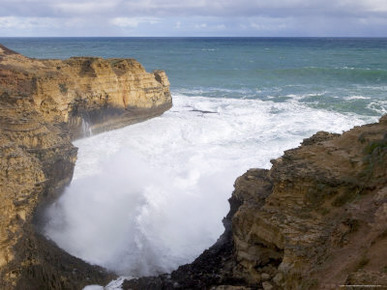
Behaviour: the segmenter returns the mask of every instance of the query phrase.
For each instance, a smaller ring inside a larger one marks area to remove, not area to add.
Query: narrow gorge
[[[229,201],[231,210],[223,220],[225,231],[214,245],[200,255],[193,263],[181,266],[170,274],[126,280],[122,284],[122,289],[216,289],[221,290],[260,289],[336,289],[345,285],[361,285],[368,287],[381,288],[387,286],[387,114],[376,123],[356,127],[340,135],[321,131],[304,140],[298,148],[287,150],[282,157],[271,160],[271,169],[250,169],[235,181],[235,189]],[[80,289],[91,284],[106,285],[117,276],[100,267],[90,265],[70,255],[40,234],[39,229],[43,222],[39,213],[60,196],[66,186],[71,182],[77,157],[77,148],[70,142],[88,135],[122,127],[160,115],[173,106],[166,72],[158,70],[148,74],[137,61],[130,59],[105,59],[93,57],[77,57],[64,60],[42,60],[27,58],[0,45],[0,168],[0,289]]]

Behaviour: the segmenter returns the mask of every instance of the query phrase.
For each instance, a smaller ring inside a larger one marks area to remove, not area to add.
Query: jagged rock
[[[273,279],[273,282],[277,285],[281,285],[283,281],[283,274],[281,273],[277,273]]]
[[[385,285],[386,281],[387,167],[387,116],[383,116],[379,123],[357,127],[341,135],[320,132],[308,139],[298,148],[286,151],[282,157],[272,161],[273,165],[270,170],[251,169],[235,181],[235,189],[230,200],[230,212],[224,220],[225,231],[218,241],[191,264],[181,266],[174,272],[156,277],[145,277],[124,282],[123,289],[240,289],[258,289],[271,287],[277,289],[304,289],[333,288],[346,284]],[[57,196],[66,184],[70,182],[76,157],[76,149],[71,144],[71,139],[81,136],[83,122],[87,122],[94,132],[118,127],[159,114],[171,106],[168,79],[160,70],[148,75],[137,62],[129,60],[90,58],[74,58],[67,60],[36,60],[27,58],[0,46],[0,211],[0,289],[74,289],[89,284],[103,284],[113,277],[101,269],[91,266],[65,253],[37,233],[36,226],[39,208]]]
[[[273,285],[269,282],[265,281],[267,282],[263,282],[262,284],[262,288],[265,290],[271,290],[273,289]]]
[[[105,284],[115,276],[100,268],[92,266],[66,253],[38,233],[39,217],[40,210],[57,197],[71,180],[78,150],[71,144],[71,140],[82,136],[82,122],[88,122],[92,131],[98,132],[123,126],[161,114],[172,105],[168,79],[163,71],[147,73],[137,61],[128,59],[74,58],[66,60],[40,60],[27,58],[0,45],[0,289],[79,289],[88,284]]]
[[[302,144],[299,148],[286,151],[280,162],[275,162],[267,175],[273,186],[271,192],[267,197],[263,206],[260,198],[244,200],[241,206],[234,216],[232,226],[236,258],[246,274],[246,280],[268,268],[272,268],[271,276],[279,269],[284,275],[284,289],[293,289],[301,286],[309,288],[328,283],[343,284],[355,265],[362,256],[369,258],[371,254],[378,249],[381,256],[387,257],[380,247],[381,243],[385,243],[385,238],[381,238],[386,229],[387,214],[385,210],[387,177],[387,124],[382,119],[379,123],[355,128],[339,136],[319,132]],[[380,276],[386,276],[382,269],[384,263],[374,257],[371,259],[379,266]]]
[[[273,165],[270,170],[251,169],[235,181],[235,189],[229,201],[231,206],[229,214],[224,220],[225,232],[215,245],[201,255],[191,264],[185,265],[168,275],[150,278],[142,278],[140,288],[137,280],[125,281],[123,289],[148,289],[148,281],[159,279],[158,289],[173,289],[168,287],[176,281],[181,285],[180,289],[208,289],[222,285],[248,287],[255,289],[334,289],[346,284],[377,285],[386,286],[387,198],[387,114],[378,123],[357,127],[341,135],[320,132],[304,141],[300,147],[286,151],[282,157],[272,161]]]
[[[266,281],[270,280],[270,275],[266,273],[262,273],[261,275],[261,279],[262,281]]]

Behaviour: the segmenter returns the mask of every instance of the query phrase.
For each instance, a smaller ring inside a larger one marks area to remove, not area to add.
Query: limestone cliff
[[[342,285],[381,285],[387,288],[387,114],[378,123],[355,128],[341,135],[319,132],[310,138],[304,140],[299,148],[286,151],[282,157],[272,161],[273,165],[270,170],[251,169],[235,181],[235,189],[230,200],[231,209],[224,221],[225,232],[215,245],[208,249],[191,264],[182,266],[171,274],[128,281],[124,282],[124,289],[291,289],[337,289]]]
[[[76,159],[77,149],[71,144],[71,140],[83,136],[85,123],[94,132],[120,127],[161,114],[172,106],[168,80],[163,70],[148,74],[138,62],[126,59],[74,58],[63,60],[40,60],[27,58],[0,45],[0,238],[0,289],[80,289],[87,284],[108,282],[112,277],[100,268],[91,266],[67,254],[39,234],[36,229],[39,209],[56,197],[71,180]]]
[[[157,70],[152,73],[147,73],[140,63],[132,59],[106,59],[91,57],[75,57],[65,60],[40,60],[27,58],[4,47],[0,46],[0,95],[6,99],[18,99],[33,105],[35,110],[39,112],[46,121],[54,123],[67,123],[70,128],[74,138],[82,137],[86,122],[89,129],[94,133],[117,128],[155,116],[159,115],[171,107],[172,103],[169,87],[169,81],[164,71]]]

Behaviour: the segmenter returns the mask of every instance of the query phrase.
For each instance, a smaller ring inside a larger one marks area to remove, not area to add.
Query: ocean
[[[235,179],[250,168],[271,168],[270,160],[281,156],[284,150],[299,146],[302,140],[320,130],[340,133],[357,125],[374,122],[387,112],[387,39],[345,38],[0,38],[0,43],[29,57],[62,59],[74,56],[98,56],[108,58],[136,58],[147,70],[162,69],[166,71],[170,81],[174,107],[161,116],[139,124],[78,140],[74,144],[80,148],[73,181],[62,196],[47,211],[48,221],[43,233],[66,251],[91,263],[100,265],[121,275],[135,277],[171,271],[180,265],[190,262],[205,249],[212,245],[223,231],[221,220],[229,210],[227,199],[231,196]]]

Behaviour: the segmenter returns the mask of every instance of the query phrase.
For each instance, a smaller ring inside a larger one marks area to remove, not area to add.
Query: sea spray
[[[354,114],[344,114],[310,108],[294,99],[282,102],[234,99],[223,99],[174,95],[174,107],[162,116],[143,123],[77,141],[75,145],[79,147],[79,156],[75,170],[74,180],[65,193],[47,212],[50,221],[45,228],[45,234],[68,252],[91,263],[101,265],[121,275],[141,276],[170,271],[180,265],[191,261],[205,249],[215,242],[223,230],[221,221],[229,209],[227,201],[231,194],[235,178],[251,167],[270,167],[270,159],[279,157],[284,150],[297,146],[302,139],[322,129],[340,133],[344,130],[371,120]]]
[[[88,137],[92,136],[92,130],[90,122],[84,118],[82,118],[81,128],[82,130],[82,137]]]

